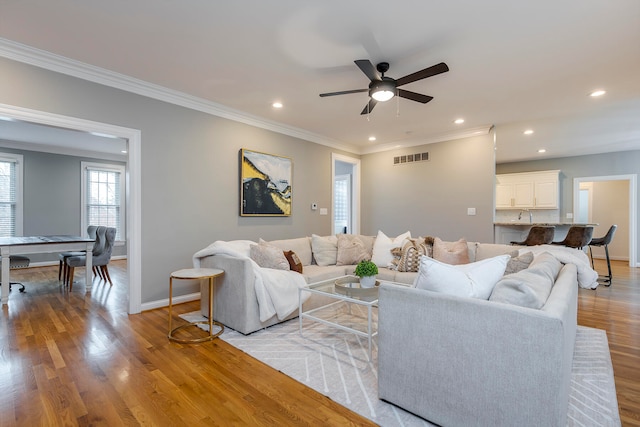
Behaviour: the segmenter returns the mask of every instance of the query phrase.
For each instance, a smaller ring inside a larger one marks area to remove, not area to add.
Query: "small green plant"
[[[378,274],[378,268],[376,264],[371,261],[367,260],[362,260],[356,267],[354,273],[356,276],[361,277],[374,276]]]

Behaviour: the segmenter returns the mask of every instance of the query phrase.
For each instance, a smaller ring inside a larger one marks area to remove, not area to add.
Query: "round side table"
[[[170,280],[169,305],[169,330],[168,337],[171,341],[188,344],[193,343],[200,343],[212,340],[220,335],[224,330],[224,326],[220,323],[213,320],[214,290],[214,280],[224,274],[224,270],[209,268],[194,268],[192,269],[182,269],[171,273]],[[192,322],[187,323],[172,329],[172,301],[173,279],[195,280],[202,279],[208,279],[209,289],[209,303],[208,320]],[[192,339],[181,339],[174,336],[175,332],[181,329],[192,326],[206,323],[209,327],[209,335],[202,338]],[[213,325],[219,326],[220,330],[213,334]]]

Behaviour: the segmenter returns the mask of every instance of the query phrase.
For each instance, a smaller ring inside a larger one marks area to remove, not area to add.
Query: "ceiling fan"
[[[408,75],[398,79],[389,78],[384,75],[389,69],[389,62],[381,62],[374,68],[373,64],[368,60],[356,60],[355,63],[360,69],[371,81],[368,89],[359,89],[327,93],[323,93],[318,96],[323,97],[355,93],[369,92],[370,100],[361,113],[362,115],[370,113],[378,102],[383,102],[388,100],[397,95],[397,96],[418,102],[425,103],[431,101],[434,97],[398,88],[400,86],[449,71],[448,66],[443,62]]]

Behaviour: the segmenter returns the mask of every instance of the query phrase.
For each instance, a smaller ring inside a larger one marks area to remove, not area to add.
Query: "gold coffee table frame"
[[[213,320],[214,290],[215,279],[223,275],[224,271],[219,269],[207,268],[195,268],[191,269],[184,269],[173,272],[170,277],[169,308],[169,328],[168,339],[172,341],[185,344],[200,343],[210,341],[222,334],[224,330],[224,326],[220,323]],[[204,321],[189,322],[172,329],[172,307],[173,279],[194,280],[208,279],[209,289],[209,301],[208,320]],[[202,338],[192,339],[184,339],[176,338],[174,335],[178,330],[199,324],[207,324],[209,327],[209,335]],[[213,325],[219,326],[220,330],[213,335]]]

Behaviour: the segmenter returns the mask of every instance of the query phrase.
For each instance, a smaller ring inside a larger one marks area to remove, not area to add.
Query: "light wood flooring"
[[[143,425],[147,426],[266,425],[343,425],[366,426],[374,424],[299,383],[259,362],[220,340],[198,345],[183,345],[169,342],[166,338],[168,309],[164,308],[133,315],[127,315],[127,281],[125,261],[114,261],[109,266],[114,286],[95,280],[92,292],[86,295],[80,281],[70,293],[57,282],[57,267],[41,267],[12,271],[12,278],[25,282],[27,293],[20,293],[16,287],[10,294],[9,304],[2,307],[0,322],[0,426],[96,426]],[[579,324],[607,330],[614,370],[621,418],[624,426],[640,426],[640,269],[630,269],[624,262],[614,262],[614,286],[579,291]],[[200,303],[194,302],[174,306],[175,314],[197,310]],[[203,332],[192,328],[185,334],[197,336]],[[604,272],[604,263],[597,260],[596,269]]]

